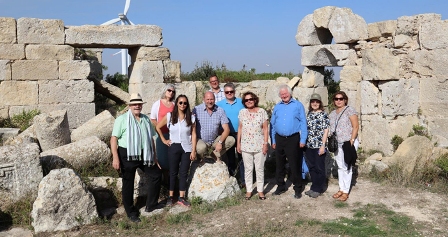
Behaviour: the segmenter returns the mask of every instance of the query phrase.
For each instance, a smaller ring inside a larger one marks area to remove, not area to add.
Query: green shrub
[[[427,129],[427,128],[421,125],[413,125],[412,131],[408,134],[408,137],[414,136],[415,135],[424,136],[430,139],[432,139],[431,138]]]
[[[32,125],[32,121],[35,116],[41,113],[40,112],[39,110],[35,110],[27,111],[23,110],[22,113],[18,114],[15,115],[10,118],[0,118],[0,127],[19,128],[21,132],[25,130],[30,126]]]
[[[404,140],[403,138],[397,135],[396,135],[391,139],[391,143],[393,146],[393,151],[395,152],[397,150],[399,146]]]
[[[448,178],[448,153],[442,155],[438,158],[435,161],[435,165],[441,169],[441,173],[444,177]]]

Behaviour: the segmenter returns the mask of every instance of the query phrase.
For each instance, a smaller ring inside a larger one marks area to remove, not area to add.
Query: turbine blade
[[[113,54],[111,55],[114,56],[121,53],[122,51],[121,50],[117,52]]]
[[[128,20],[130,24],[131,25],[135,25],[133,22],[128,19]]]
[[[118,18],[115,18],[117,19],[113,19],[106,22],[100,25],[110,25],[120,21],[122,19]]]
[[[129,9],[130,4],[130,0],[126,0],[126,2],[124,10],[124,15],[126,15]]]

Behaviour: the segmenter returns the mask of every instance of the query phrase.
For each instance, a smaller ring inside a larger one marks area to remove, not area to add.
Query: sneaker
[[[169,197],[167,200],[166,206],[170,207],[174,205],[175,204],[174,199],[173,197]]]
[[[312,191],[311,189],[307,191],[303,194],[310,196],[311,193],[315,191]]]
[[[300,199],[302,196],[301,192],[295,192],[294,197],[296,199]]]
[[[312,192],[308,195],[311,196],[309,197],[316,198],[321,195],[321,193],[313,191],[310,191]]]
[[[141,219],[139,217],[135,216],[130,216],[129,218],[131,221],[136,223],[141,222]]]
[[[182,206],[190,207],[191,205],[188,201],[184,200],[186,199],[182,197],[179,197],[177,204],[181,205]]]

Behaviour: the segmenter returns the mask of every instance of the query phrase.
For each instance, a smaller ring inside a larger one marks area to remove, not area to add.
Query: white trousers
[[[246,188],[247,192],[252,192],[253,188],[253,172],[254,166],[255,164],[256,180],[257,192],[263,192],[264,188],[264,164],[266,159],[266,155],[261,152],[246,152],[242,151],[242,156],[244,165],[245,175],[245,180]]]
[[[338,174],[339,190],[343,192],[344,193],[349,193],[351,186],[352,177],[353,173],[352,171],[353,167],[350,167],[350,169],[347,169],[347,165],[344,160],[344,153],[342,147],[342,143],[338,145],[338,149],[334,157],[338,166]],[[354,143],[355,149],[356,151],[358,149],[359,143],[357,139],[356,139]]]

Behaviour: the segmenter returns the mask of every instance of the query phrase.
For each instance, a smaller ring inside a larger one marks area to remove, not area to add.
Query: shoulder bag
[[[342,115],[348,107],[347,105],[346,107],[342,113],[340,115],[337,121],[336,120],[335,128],[334,132],[328,137],[328,142],[327,146],[329,151],[331,152],[335,152],[338,148],[338,142],[337,137],[336,130],[338,123],[338,122]]]

